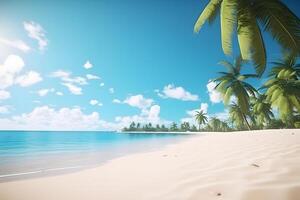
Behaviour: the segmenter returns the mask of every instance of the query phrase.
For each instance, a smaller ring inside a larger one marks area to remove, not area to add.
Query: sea
[[[84,169],[98,166],[113,159],[131,154],[152,151],[156,150],[170,144],[176,143],[192,136],[188,134],[168,133],[127,133],[113,132],[73,131],[0,131],[0,182],[54,175],[58,175],[64,173],[68,173]]]

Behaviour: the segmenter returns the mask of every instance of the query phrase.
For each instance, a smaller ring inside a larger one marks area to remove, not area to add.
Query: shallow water
[[[173,134],[169,133],[154,134],[146,133],[127,133],[105,132],[78,132],[74,131],[70,132],[20,131],[0,131],[0,181],[12,180],[60,173],[64,173],[72,171],[95,166],[114,158],[134,153],[153,150],[168,144],[174,143],[190,135]]]

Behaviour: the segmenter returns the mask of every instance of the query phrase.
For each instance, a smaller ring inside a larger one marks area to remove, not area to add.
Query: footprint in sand
[[[260,167],[260,166],[256,164],[252,164],[252,166],[257,167],[257,168]]]

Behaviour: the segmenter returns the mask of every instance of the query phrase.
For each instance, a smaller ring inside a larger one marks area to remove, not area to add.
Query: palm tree
[[[256,71],[258,75],[262,75],[265,69],[266,63],[266,56],[265,47],[259,24],[263,26],[264,30],[271,33],[274,39],[285,49],[298,54],[300,53],[300,20],[293,12],[279,0],[211,0],[202,12],[195,24],[194,28],[194,32],[199,32],[203,24],[207,21],[212,24],[219,12],[220,13],[222,48],[225,54],[230,55],[232,52],[232,35],[236,28],[240,50],[243,59],[248,60],[252,59],[254,62]]]
[[[273,77],[282,79],[297,80],[298,80],[298,77],[300,77],[300,64],[297,64],[297,56],[294,54],[286,54],[282,57],[284,58],[272,63],[274,65],[271,70],[269,77]]]
[[[191,130],[193,132],[197,132],[197,127],[194,125],[192,125]]]
[[[155,128],[155,131],[160,131],[160,129],[161,129],[159,124],[157,124]]]
[[[300,80],[293,80],[277,78],[271,78],[270,80],[265,83],[264,88],[267,88],[266,93],[267,98],[266,100],[271,103],[271,106],[277,109],[278,109],[279,115],[282,121],[286,123],[293,113],[295,111],[300,112]]]
[[[130,130],[133,131],[135,130],[135,126],[136,126],[135,122],[132,122],[129,127]]]
[[[173,122],[170,127],[170,130],[173,131],[177,131],[178,129],[177,124],[174,122]]]
[[[267,89],[265,95],[266,93],[266,100],[270,103],[272,107],[278,110],[279,114],[281,120],[286,123],[290,122],[293,117],[294,112],[300,112],[300,79],[299,81],[300,73],[300,65],[296,63],[297,57],[294,55],[286,55],[283,60],[281,60],[278,62],[274,62],[275,66],[270,73],[270,79],[266,82],[262,88]]]
[[[274,116],[273,112],[272,114],[272,109],[270,104],[266,101],[266,96],[261,94],[257,98],[253,97],[252,101],[253,103],[252,111],[256,120],[257,124],[261,126],[266,124],[269,123]]]
[[[222,124],[221,120],[217,119],[219,118],[213,117],[212,117],[209,122],[210,128],[211,126],[212,131],[220,131],[221,127],[221,122]]]
[[[181,125],[182,132],[183,131],[189,131],[190,130],[190,126],[189,122],[183,122]]]
[[[163,123],[161,126],[161,130],[164,131],[168,131],[168,127],[167,129],[166,127]]]
[[[200,132],[200,128],[202,124],[203,124],[203,125],[207,123],[208,119],[206,115],[207,114],[203,112],[205,111],[199,110],[201,111],[196,111],[196,113],[195,117],[197,122],[199,126],[199,130]]]
[[[243,129],[245,127],[245,123],[250,131],[250,126],[247,120],[247,116],[245,114],[241,109],[236,103],[232,103],[229,107],[229,116],[233,124],[239,129]]]
[[[228,105],[230,101],[234,98],[237,100],[237,104],[242,112],[245,121],[249,130],[250,130],[250,126],[248,122],[247,117],[245,116],[249,114],[250,106],[250,95],[255,97],[256,89],[246,82],[245,81],[247,78],[256,77],[258,76],[251,74],[242,74],[240,73],[243,62],[242,58],[238,56],[235,60],[234,64],[231,63],[226,61],[222,61],[219,63],[223,65],[228,68],[228,72],[219,72],[222,76],[214,80],[218,83],[216,87],[216,88],[223,96],[225,106],[226,105]]]
[[[139,122],[138,122],[136,126],[137,129],[140,129],[141,125]]]
[[[220,128],[221,131],[225,132],[229,130],[230,130],[230,129],[227,123],[223,121],[221,121]]]

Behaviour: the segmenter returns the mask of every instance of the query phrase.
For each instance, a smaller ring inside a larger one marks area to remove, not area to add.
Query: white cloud
[[[98,100],[92,99],[91,101],[90,99],[90,103],[89,101],[90,105],[94,105],[93,106],[98,104],[99,103]]]
[[[2,100],[7,99],[11,97],[10,92],[4,90],[0,90],[0,100]]]
[[[204,111],[202,112],[206,113],[208,112],[208,104],[206,103],[201,103],[200,110],[200,111]]]
[[[147,112],[142,111],[139,115],[127,116],[119,116],[115,118],[115,123],[110,123],[109,125],[115,129],[121,129],[129,126],[131,122],[139,123],[144,124],[148,123],[152,123],[153,125],[158,124],[163,124],[167,125],[171,124],[171,122],[167,120],[161,119],[159,115],[160,115],[160,106],[158,105],[152,105]]]
[[[49,89],[42,89],[37,92],[39,96],[44,97],[42,96],[46,96],[49,92],[55,92],[55,89],[53,88]]]
[[[41,96],[46,96],[48,94],[49,90],[47,89],[42,89],[38,91],[38,95]]]
[[[80,85],[84,85],[88,84],[85,78],[79,76],[75,77],[71,76],[71,73],[66,71],[61,70],[57,70],[59,71],[52,72],[50,76],[53,77],[60,78],[62,82],[61,84],[67,87],[71,93],[77,95],[81,95],[82,93],[82,88],[78,86]]]
[[[144,98],[143,95],[139,94],[140,95],[134,95],[127,98],[122,102],[126,104],[127,104],[133,107],[136,107],[140,109],[145,109],[151,106],[154,101],[151,99]]]
[[[99,102],[98,105],[99,106],[103,106],[103,103]]]
[[[148,119],[149,117],[150,121],[152,121],[159,118],[160,110],[160,106],[156,105],[152,105],[154,106],[151,106],[148,114]]]
[[[83,66],[85,69],[89,69],[93,67],[92,62],[91,64],[89,60],[87,60]]]
[[[25,113],[20,115],[9,118],[0,118],[0,125],[2,129],[11,130],[99,130],[101,123],[99,113],[95,112],[88,114],[84,114],[80,108],[67,108],[67,107],[56,110],[48,106],[41,106],[33,109],[33,111],[29,113]]]
[[[63,96],[63,93],[59,91],[58,92],[57,90],[56,95],[61,96]]]
[[[195,116],[197,111],[204,111],[202,112],[207,113],[208,109],[208,104],[206,103],[201,103],[200,108],[199,109],[189,110],[187,112],[188,115],[192,117],[194,117]]]
[[[0,43],[1,43],[8,46],[15,48],[24,52],[25,52],[25,53],[30,51],[31,50],[30,46],[29,46],[24,42],[21,40],[9,40],[4,38],[0,38]]]
[[[25,74],[21,75],[19,75],[23,68],[24,68],[25,64],[23,60],[20,56],[14,55],[9,55],[6,59],[2,65],[0,65],[0,89],[4,89],[9,87],[13,85],[14,84],[18,84],[23,87],[29,86],[36,83],[41,81],[42,79],[39,73],[34,71],[30,71]]]
[[[39,73],[34,71],[30,71],[25,74],[17,77],[15,83],[20,85],[22,87],[27,87],[37,83],[43,80]]]
[[[180,100],[185,101],[195,101],[199,100],[199,99],[198,95],[192,94],[184,89],[183,87],[175,87],[174,85],[168,84],[170,85],[165,86],[161,94],[159,91],[160,90],[155,90],[158,94],[160,97],[165,98],[171,98]]]
[[[115,118],[115,122],[108,122],[102,121],[102,127],[106,127],[105,128],[118,130],[129,126],[130,123],[134,121],[134,122],[144,124],[148,123],[157,124],[163,124],[167,125],[171,124],[171,122],[160,118],[160,106],[158,105],[153,105],[154,101],[152,99],[148,99],[144,97],[140,94],[136,95],[130,96],[129,97],[122,101],[118,99],[113,99],[112,103],[123,104],[127,104],[133,107],[139,108],[140,109],[140,113],[135,115],[129,116],[118,116]]]
[[[113,94],[115,92],[114,89],[115,88],[109,88],[109,93]]]
[[[217,83],[213,81],[209,81],[207,85],[207,89],[209,94],[210,100],[213,103],[218,103],[222,102],[223,98],[222,99],[222,94],[215,89],[215,88],[217,84]]]
[[[117,99],[113,99],[113,101],[112,102],[117,104],[121,104],[122,103],[121,100]]]
[[[95,75],[89,74],[87,74],[86,77],[88,80],[95,80],[100,79],[100,77]]]
[[[209,115],[209,118],[214,117],[215,117],[223,121],[230,119],[229,118],[229,113],[228,109],[226,109],[222,112],[220,112],[212,114]]]
[[[0,114],[5,114],[9,113],[9,107],[7,106],[0,106]]]
[[[40,50],[44,50],[47,45],[48,45],[48,41],[45,35],[45,31],[41,25],[32,21],[28,22],[23,22],[24,29],[27,31],[29,37],[38,41],[39,48]]]
[[[100,83],[100,87],[103,87],[105,85],[102,81],[102,83]]]
[[[69,108],[67,107],[57,109],[47,106],[39,106],[35,108],[29,113],[25,113],[7,118],[0,118],[0,128],[8,130],[119,130],[127,126],[133,121],[138,122],[143,124],[147,123],[158,124],[162,124],[169,125],[171,122],[160,118],[160,106],[154,105],[149,108],[148,112],[141,112],[140,114],[131,116],[119,116],[115,118],[115,121],[111,122],[105,121],[100,119],[99,113],[95,112],[88,114],[83,113],[80,107]],[[99,103],[97,104],[100,106],[103,104]],[[37,103],[41,103],[38,100]],[[5,111],[3,108],[3,112]]]
[[[70,72],[65,71],[61,70],[57,70],[57,71],[51,73],[51,77],[65,78],[69,78],[71,74]]]
[[[16,73],[20,72],[23,68],[25,64],[23,60],[20,56],[14,55],[9,55],[5,61],[4,64],[4,69],[2,69],[9,73]]]
[[[61,70],[59,70],[54,72],[49,76],[53,77],[62,79],[60,80],[67,83],[69,83],[81,85],[86,85],[88,84],[85,78],[79,76],[75,77],[72,77],[70,72],[65,71]]]
[[[62,85],[66,86],[72,94],[77,95],[82,95],[82,88],[79,87],[71,83],[62,83]]]

